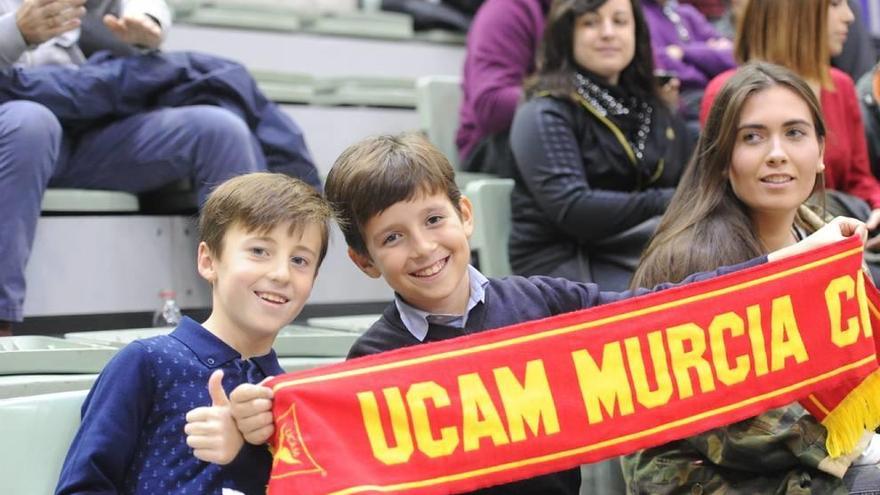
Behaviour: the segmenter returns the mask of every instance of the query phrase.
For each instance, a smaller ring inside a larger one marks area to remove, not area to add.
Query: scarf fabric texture
[[[880,295],[862,273],[862,244],[855,238],[819,250],[723,276],[597,307],[448,340],[378,354],[327,367],[285,375],[272,380],[276,432],[272,445],[275,457],[268,493],[316,494],[397,493],[457,493],[528,478],[606,459],[683,438],[799,401],[828,428],[827,448],[833,456],[857,454],[867,436],[880,422],[880,382],[877,371],[877,347],[871,330],[880,320]]]

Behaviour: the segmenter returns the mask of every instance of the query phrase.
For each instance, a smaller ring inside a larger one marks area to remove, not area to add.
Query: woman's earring
[[[820,162],[819,166],[818,168],[819,172],[824,172],[825,168],[825,166],[824,162]]]

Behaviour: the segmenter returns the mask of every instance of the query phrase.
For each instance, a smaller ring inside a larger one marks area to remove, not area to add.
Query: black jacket
[[[641,160],[635,157],[629,143],[622,139],[621,130],[607,119],[599,117],[586,106],[587,102],[544,96],[534,98],[518,109],[511,130],[511,146],[516,163],[514,178],[516,182],[511,198],[512,226],[509,247],[510,263],[515,273],[525,275],[541,274],[599,283],[604,289],[619,290],[626,287],[643,248],[653,231],[653,223],[644,223],[663,213],[678,181],[689,153],[683,125],[660,104],[654,105],[650,135]]]

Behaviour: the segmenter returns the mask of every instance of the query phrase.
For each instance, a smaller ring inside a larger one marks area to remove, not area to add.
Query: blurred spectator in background
[[[854,217],[865,221],[870,230],[875,230],[880,224],[880,183],[871,172],[863,123],[861,118],[858,99],[853,81],[847,74],[830,66],[831,57],[841,53],[854,16],[846,0],[749,0],[740,27],[736,48],[736,56],[739,62],[766,61],[787,67],[805,80],[819,97],[822,111],[828,130],[824,153],[824,170],[825,186],[828,191],[826,205],[830,214]],[[704,123],[716,95],[725,82],[733,75],[734,71],[727,71],[716,78],[708,85],[701,109],[701,119]],[[879,259],[871,252],[866,254],[866,260],[876,279]],[[880,247],[880,236],[868,240],[867,249],[873,251]],[[804,33],[816,33],[805,37]]]
[[[735,66],[732,50],[732,42],[719,34],[700,12],[690,5],[681,4],[676,0],[642,0],[642,6],[650,31],[651,41],[657,68],[672,74],[681,81],[681,103],[679,109],[680,115],[690,123],[692,138],[697,135],[699,127],[697,123],[700,101],[707,83],[718,74]]]
[[[512,161],[508,139],[509,129],[517,106],[523,95],[522,82],[534,69],[534,61],[544,28],[545,17],[552,0],[487,0],[476,14],[467,38],[467,50],[462,80],[463,99],[459,114],[459,127],[456,138],[462,170],[493,173],[509,177]]]
[[[872,171],[875,177],[880,177],[880,63],[858,80],[857,88],[865,130],[868,152]]]
[[[682,0],[682,3],[688,4],[693,6],[710,22],[714,23],[722,17],[729,9],[729,0]]]
[[[855,20],[848,27],[848,33],[841,52],[833,56],[831,62],[833,66],[849,74],[853,80],[857,80],[872,69],[877,61],[877,54],[862,7],[857,0],[847,0]]]
[[[212,187],[233,176],[267,169],[267,158],[247,123],[236,113],[214,105],[192,104],[177,99],[173,108],[151,108],[136,83],[144,80],[171,93],[187,76],[197,80],[205,75],[195,73],[193,64],[173,70],[166,65],[168,80],[155,82],[156,76],[137,68],[165,62],[162,58],[138,54],[157,50],[171,25],[171,13],[164,0],[0,0],[0,93],[0,212],[0,335],[11,333],[11,323],[21,321],[25,294],[24,270],[32,245],[43,193],[48,185],[141,192],[186,178],[193,179],[200,205]],[[257,129],[266,139],[298,148],[295,168],[306,182],[319,186],[317,173],[296,125],[268,112],[250,77],[238,75],[236,84],[245,90],[243,100],[259,102],[259,117],[270,116],[271,129]],[[186,95],[196,104],[210,101],[199,90],[187,94],[184,87],[177,95]],[[216,71],[223,61],[203,55],[198,61]],[[133,55],[114,61],[112,68],[101,69],[111,55]],[[230,101],[236,89],[226,85],[219,90]],[[87,61],[86,56],[101,49],[110,51],[95,55],[102,62]],[[81,116],[89,117],[89,126],[71,126]],[[87,100],[108,109],[89,107]],[[90,85],[103,92],[96,96]],[[75,97],[76,92],[93,99]]]
[[[713,24],[720,35],[730,40],[734,40],[737,32],[737,22],[741,19],[748,0],[729,0],[729,6],[721,17],[713,22]]]
[[[548,19],[537,76],[528,83],[528,101],[517,110],[511,130],[511,146],[515,160],[515,186],[511,196],[512,222],[509,253],[512,270],[519,275],[546,275],[599,284],[609,290],[624,290],[656,223],[656,217],[664,212],[689,154],[681,124],[668,107],[674,103],[675,87],[660,91],[653,75],[653,61],[648,31],[636,0],[568,0],[555,3]]]

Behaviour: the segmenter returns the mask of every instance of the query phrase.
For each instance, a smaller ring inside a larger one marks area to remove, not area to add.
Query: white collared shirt
[[[478,303],[485,302],[485,288],[490,281],[473,266],[468,265],[469,286],[469,297],[465,312],[461,315],[432,314],[411,306],[402,299],[399,294],[395,293],[395,303],[404,325],[411,334],[422,343],[427,336],[428,328],[431,323],[460,328],[465,328],[469,313]]]

